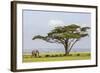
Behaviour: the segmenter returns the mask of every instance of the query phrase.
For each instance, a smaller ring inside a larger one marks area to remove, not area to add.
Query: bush
[[[61,54],[59,55],[55,54],[57,55],[51,55],[51,57],[58,57],[63,56]]]
[[[42,56],[39,56],[40,59]]]
[[[79,52],[77,55],[78,56],[80,56]]]
[[[89,54],[86,55],[89,56],[90,56],[90,52]]]
[[[63,56],[66,56],[66,54],[63,54]]]
[[[60,57],[64,55],[60,54],[59,57],[60,55]]]
[[[56,57],[60,56],[56,54],[55,57]]]
[[[57,55],[51,55],[51,57],[57,57]]]
[[[50,55],[45,55],[45,57],[50,57]]]

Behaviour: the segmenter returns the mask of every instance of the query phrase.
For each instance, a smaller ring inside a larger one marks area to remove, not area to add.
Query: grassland
[[[27,54],[23,55],[23,62],[27,62],[25,63],[30,62],[41,62],[54,61],[60,61],[73,60],[84,60],[91,59],[91,56],[89,52],[78,52],[74,53],[76,52],[71,52],[69,55],[65,56],[64,57],[63,53],[42,53],[41,52],[40,57],[31,57],[31,55]]]

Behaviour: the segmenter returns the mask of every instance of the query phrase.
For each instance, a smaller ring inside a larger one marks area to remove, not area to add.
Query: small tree
[[[81,27],[75,24],[70,24],[72,25],[64,26],[59,26],[54,28],[56,29],[54,29],[50,32],[46,35],[48,36],[45,36],[37,35],[32,38],[32,40],[39,39],[45,40],[46,42],[55,43],[59,43],[63,45],[65,49],[65,55],[68,55],[72,48],[74,46],[77,41],[78,41],[82,38],[88,36],[88,34],[87,30],[91,28],[89,27]]]

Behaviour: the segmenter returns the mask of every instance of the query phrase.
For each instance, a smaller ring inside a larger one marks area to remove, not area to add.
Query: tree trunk
[[[65,47],[64,45],[65,49],[65,55],[68,55],[69,54],[68,49],[68,39],[66,39],[65,42]]]

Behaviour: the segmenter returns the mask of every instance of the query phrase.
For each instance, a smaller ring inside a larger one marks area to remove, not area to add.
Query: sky
[[[22,36],[23,40],[22,38],[23,44],[23,50],[28,50],[37,49],[41,52],[48,51],[58,51],[56,50],[64,51],[64,48],[62,44],[54,43],[49,43],[39,39],[33,40],[32,39],[33,36],[38,35],[42,35],[44,36],[53,29],[54,29],[54,27],[58,26],[62,26],[66,25],[66,26],[70,24],[75,24],[79,25],[83,27],[86,26],[90,27],[91,25],[91,15],[90,13],[74,12],[64,12],[56,11],[58,12],[52,11],[42,11],[36,10],[38,11],[34,10],[23,10],[23,26],[22,31],[23,29],[22,33],[24,34]],[[85,50],[90,50],[91,48],[91,36],[83,38],[75,44],[72,50],[78,51],[80,50],[87,49]],[[89,36],[91,34],[90,30],[89,32]]]

